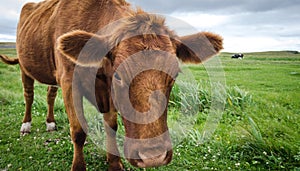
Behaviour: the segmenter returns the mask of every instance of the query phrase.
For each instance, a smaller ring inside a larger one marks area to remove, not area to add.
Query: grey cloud
[[[296,6],[300,7],[300,2],[297,0],[250,0],[192,0],[187,1],[177,0],[151,0],[153,1],[145,0],[128,0],[135,5],[141,6],[147,10],[164,13],[181,12],[186,12],[201,11],[207,13],[221,13],[232,14],[244,12],[256,12],[276,10]]]
[[[17,21],[8,19],[1,19],[0,24],[0,34],[8,35],[13,36],[16,34]]]
[[[216,26],[218,27],[208,28],[203,28],[209,31],[212,30],[222,35],[224,35],[227,42],[231,42],[226,37],[252,37],[261,36],[273,38],[277,37],[281,38],[294,39],[299,38],[300,30],[300,13],[298,12],[300,8],[300,0],[185,0],[187,1],[179,0],[127,0],[134,6],[139,6],[149,12],[160,13],[170,15],[181,13],[189,13],[193,15],[204,14],[229,17],[229,19]],[[26,0],[1,0],[0,5],[0,34],[6,35],[15,36],[16,29],[18,18],[17,14],[21,11],[22,3]],[[299,45],[295,45],[299,49],[300,49]],[[180,26],[176,26],[178,29]]]
[[[4,8],[8,10],[11,9],[19,9],[22,7],[20,6],[21,4],[20,0],[13,0],[15,1],[9,0],[1,0],[1,6],[4,7],[6,7]],[[1,14],[3,12],[2,10]]]
[[[1,19],[0,22],[0,34],[9,35],[14,36],[16,33],[17,22],[16,20],[6,19]]]
[[[21,3],[20,1],[2,0],[1,0],[0,5],[0,34],[11,36],[15,36],[18,19],[19,14],[18,14],[21,8]]]

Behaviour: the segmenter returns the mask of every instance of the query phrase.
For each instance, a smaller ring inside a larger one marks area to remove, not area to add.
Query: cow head
[[[99,71],[110,81],[109,86],[105,88],[111,90],[110,97],[98,97],[97,102],[109,98],[114,103],[112,103],[121,114],[125,128],[126,134],[124,146],[124,151],[126,157],[132,165],[140,167],[148,167],[164,165],[170,162],[172,157],[172,147],[167,125],[167,106],[171,90],[177,75],[180,71],[178,63],[178,59],[183,62],[200,63],[218,53],[222,48],[222,37],[208,32],[201,32],[196,34],[183,37],[178,37],[165,26],[163,18],[156,15],[152,15],[144,13],[126,19],[119,24],[112,30],[110,35],[98,35],[79,30],[68,33],[60,37],[59,42],[59,50],[68,58],[75,63],[81,66],[92,67],[100,67]],[[99,85],[105,81],[100,79]],[[101,94],[96,94],[96,96],[101,96]]]

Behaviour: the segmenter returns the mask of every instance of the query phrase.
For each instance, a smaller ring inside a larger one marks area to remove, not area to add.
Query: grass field
[[[186,86],[194,89],[199,93],[193,94],[182,93],[179,89],[180,81],[173,89],[169,106],[169,123],[171,124],[182,117],[181,112],[192,110],[188,103],[184,103],[185,98],[199,104],[198,112],[192,119],[193,125],[191,129],[184,132],[184,136],[173,147],[174,154],[173,161],[167,166],[145,170],[177,171],[188,170],[300,170],[300,55],[287,51],[280,52],[245,53],[245,60],[235,60],[230,58],[231,53],[224,53],[220,54],[226,80],[226,93],[225,108],[222,117],[218,123],[218,127],[209,141],[202,142],[203,130],[210,108],[212,95],[210,91],[209,78],[204,66],[189,65],[188,67],[197,81],[197,86]],[[24,110],[24,102],[20,74],[18,66],[10,66],[0,63],[0,170],[69,170],[71,164],[73,151],[70,139],[68,123],[60,92],[56,101],[55,111],[58,130],[50,133],[46,132],[45,121],[47,108],[46,103],[46,85],[35,84],[35,101],[33,105],[33,122],[31,135],[21,136],[19,132]],[[85,156],[88,170],[104,170],[108,167],[105,161],[105,151],[100,148],[89,138],[85,147]],[[15,49],[0,49],[0,54],[5,54],[11,56],[16,56]],[[144,170],[134,168],[123,159],[126,170]],[[87,109],[92,114],[99,116],[91,109]]]

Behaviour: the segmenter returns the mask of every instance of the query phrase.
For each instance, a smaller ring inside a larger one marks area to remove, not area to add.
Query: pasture
[[[197,87],[185,86],[189,88],[198,90],[197,97],[193,94],[183,94],[178,89],[180,82],[173,89],[169,106],[169,123],[181,117],[180,113],[184,107],[189,112],[189,103],[183,103],[185,98],[191,98],[201,105],[193,119],[194,124],[190,130],[186,130],[182,139],[174,145],[173,161],[167,166],[157,168],[145,169],[144,170],[240,170],[300,170],[300,55],[287,51],[277,52],[246,53],[243,60],[231,59],[231,53],[223,53],[219,55],[223,66],[226,80],[226,99],[223,114],[213,135],[208,141],[202,142],[202,130],[207,119],[211,101],[211,96],[206,69],[201,65],[191,65],[187,66],[197,81]],[[8,66],[0,62],[0,170],[68,170],[71,166],[73,152],[69,132],[68,122],[60,91],[55,104],[55,115],[58,128],[56,132],[46,133],[45,121],[47,108],[46,101],[47,86],[35,83],[35,99],[32,113],[33,117],[31,134],[21,137],[19,132],[24,112],[24,103],[19,66]],[[88,170],[104,170],[108,167],[105,162],[105,152],[89,137],[85,146],[85,156]],[[0,54],[5,54],[12,57],[16,56],[15,49],[0,49]],[[132,167],[123,159],[126,170],[143,170]],[[86,109],[93,115],[100,116],[91,109]],[[123,133],[122,128],[119,133]]]

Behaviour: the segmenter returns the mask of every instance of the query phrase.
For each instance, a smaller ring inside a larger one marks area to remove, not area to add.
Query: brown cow
[[[123,170],[116,143],[117,117],[117,111],[120,111],[125,128],[126,134],[124,145],[125,156],[132,165],[143,168],[164,165],[170,163],[172,156],[172,148],[167,125],[167,104],[171,90],[177,75],[180,70],[178,65],[177,58],[184,62],[199,63],[218,53],[222,48],[222,38],[212,33],[203,32],[183,37],[178,37],[165,26],[164,18],[160,16],[146,13],[141,10],[133,10],[128,3],[123,0],[49,0],[38,3],[28,3],[23,7],[17,33],[17,45],[18,59],[10,59],[3,55],[0,56],[3,61],[9,64],[20,64],[26,104],[26,109],[21,132],[26,133],[30,132],[31,120],[31,108],[33,97],[34,80],[44,83],[49,85],[48,94],[48,104],[47,129],[51,132],[55,127],[55,122],[53,114],[53,106],[57,90],[57,86],[61,87],[66,110],[70,124],[71,137],[74,145],[74,152],[72,170],[85,170],[85,162],[83,156],[83,148],[86,137],[87,125],[83,115],[82,101],[85,96],[104,116],[107,139],[107,157],[109,164],[109,170]]]

